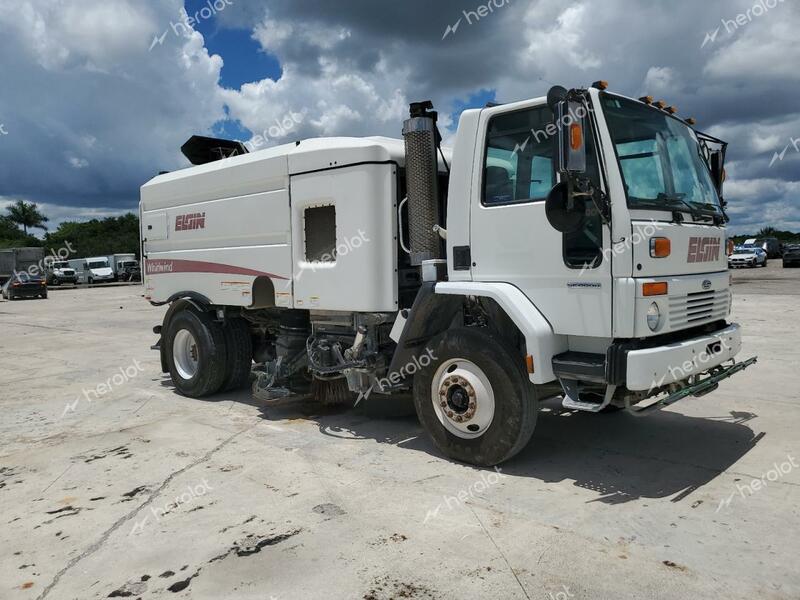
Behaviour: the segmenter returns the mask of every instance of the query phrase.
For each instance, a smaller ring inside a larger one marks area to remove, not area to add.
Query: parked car
[[[786,268],[800,265],[800,245],[787,245],[784,249],[783,257],[782,262],[783,267]]]
[[[47,287],[45,279],[38,275],[30,275],[25,272],[16,272],[5,283],[2,288],[2,295],[5,300],[14,300],[20,298],[35,298],[40,297],[44,299],[47,298]]]
[[[760,247],[753,245],[743,245],[735,248],[733,254],[728,257],[728,265],[731,268],[746,267],[766,267],[768,258],[766,251]]]

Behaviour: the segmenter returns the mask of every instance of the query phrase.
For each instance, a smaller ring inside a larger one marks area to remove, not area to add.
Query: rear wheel
[[[221,388],[222,392],[240,389],[248,386],[252,365],[252,338],[247,322],[242,319],[235,318],[228,320],[223,328],[227,353],[227,358],[225,378]]]
[[[503,340],[485,330],[456,329],[443,333],[434,353],[432,363],[414,375],[414,402],[420,421],[438,449],[450,458],[479,466],[493,466],[511,458],[525,447],[534,431],[538,410],[538,404],[534,387],[530,382],[518,352]]]
[[[168,370],[176,387],[181,394],[196,398],[216,393],[221,387],[225,378],[227,365],[225,336],[220,325],[212,320],[209,314],[186,308],[175,314],[170,318],[164,338]]]

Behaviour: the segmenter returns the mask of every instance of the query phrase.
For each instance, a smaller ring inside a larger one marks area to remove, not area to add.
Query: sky
[[[454,137],[460,112],[492,101],[507,102],[544,95],[551,84],[582,88],[601,78],[610,81],[612,91],[635,97],[649,93],[678,107],[681,115],[695,117],[701,129],[730,142],[726,193],[733,232],[753,232],[765,224],[800,232],[800,4],[794,0],[637,0],[567,2],[563,0],[408,0],[397,2],[373,0],[0,0],[0,207],[19,199],[38,203],[54,227],[63,220],[82,220],[136,211],[140,186],[160,171],[188,167],[178,148],[194,133],[248,140],[255,134],[267,138],[264,147],[310,137],[338,135],[399,135],[409,102],[431,98],[440,112],[446,141]]]

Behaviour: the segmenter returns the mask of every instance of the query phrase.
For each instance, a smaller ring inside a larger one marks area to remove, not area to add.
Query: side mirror
[[[580,196],[571,195],[569,182],[561,181],[554,186],[549,193],[545,203],[545,211],[548,221],[555,230],[561,233],[570,233],[580,230],[584,225],[586,217],[586,206],[584,198]]]
[[[725,178],[724,159],[722,152],[718,150],[711,152],[710,156],[709,165],[713,182],[719,195],[722,196],[723,186]]]

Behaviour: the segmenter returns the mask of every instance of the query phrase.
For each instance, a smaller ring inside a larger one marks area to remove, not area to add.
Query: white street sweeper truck
[[[726,252],[724,173],[725,142],[695,130],[693,120],[678,118],[675,109],[648,97],[633,99],[609,92],[604,81],[583,89],[552,88],[546,97],[463,112],[452,148],[443,148],[431,102],[413,103],[402,130],[404,140],[378,137],[310,139],[251,153],[239,142],[193,136],[181,149],[195,166],[156,177],[141,188],[141,238],[147,300],[170,308],[156,330],[163,368],[180,393],[196,398],[248,385],[254,371],[260,388],[313,394],[323,401],[364,400],[377,403],[389,394],[412,392],[420,421],[440,451],[453,459],[484,466],[499,464],[524,448],[534,430],[540,401],[560,396],[567,409],[594,412],[624,409],[640,412],[713,391],[722,381],[756,361],[735,361],[741,345],[740,326],[728,321],[732,299]]]

